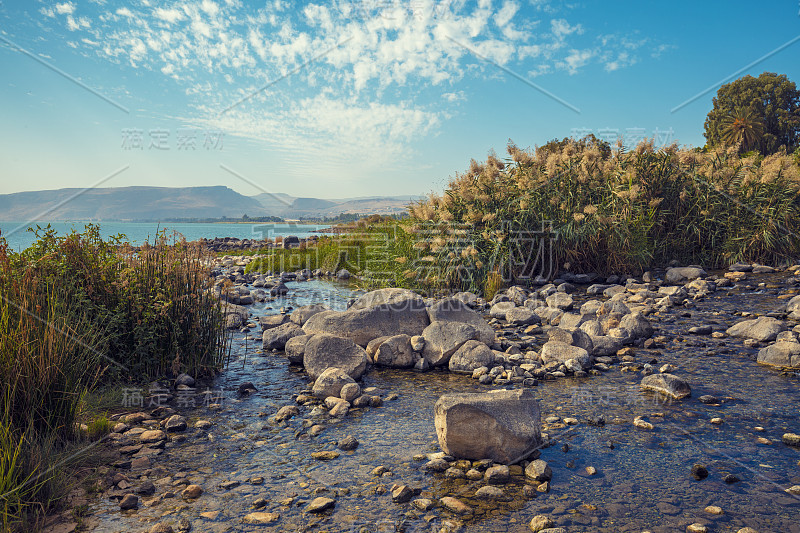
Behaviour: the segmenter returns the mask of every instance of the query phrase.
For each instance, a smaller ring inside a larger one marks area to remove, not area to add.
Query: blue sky
[[[372,195],[422,194],[442,190],[451,176],[494,149],[503,157],[508,138],[525,148],[588,132],[630,141],[657,134],[657,141],[703,146],[703,122],[719,83],[764,56],[769,56],[738,75],[778,72],[800,82],[800,41],[771,53],[800,35],[798,2],[693,1],[689,2],[501,0],[356,0],[310,3],[281,1],[199,0],[114,2],[103,0],[71,0],[62,2],[0,1],[0,110],[0,193],[69,187],[148,185],[165,186],[226,185],[246,195],[270,192],[332,198]]]

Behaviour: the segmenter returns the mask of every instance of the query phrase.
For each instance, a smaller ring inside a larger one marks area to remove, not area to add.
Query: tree
[[[764,125],[760,118],[755,115],[752,111],[743,109],[737,109],[730,115],[721,119],[721,140],[727,145],[738,145],[741,151],[747,151],[753,149],[757,149],[764,135]]]
[[[709,146],[742,143],[741,149],[756,149],[766,155],[773,153],[784,147],[789,154],[800,145],[800,94],[794,82],[789,80],[785,75],[765,72],[756,78],[748,75],[721,86],[713,100],[713,109],[709,112],[705,121],[705,137]]]

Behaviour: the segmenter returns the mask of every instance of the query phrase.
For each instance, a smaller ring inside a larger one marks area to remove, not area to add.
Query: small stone
[[[792,433],[785,433],[782,437],[783,442],[787,445],[795,447],[800,447],[800,435]]]
[[[554,522],[548,516],[544,515],[536,515],[530,520],[529,527],[533,533],[537,533],[550,528],[554,527]]]
[[[694,464],[691,470],[691,474],[694,479],[698,480],[702,480],[708,477],[708,470],[704,465]]]
[[[384,475],[385,473],[389,472],[389,469],[385,466],[381,465],[373,469],[371,473],[374,476],[380,477]]]
[[[587,475],[592,476],[596,474],[597,472],[596,468],[592,466],[587,466],[585,470],[587,474]]]
[[[708,532],[708,528],[704,525],[699,523],[694,523],[689,525],[686,529],[688,533],[706,533]]]
[[[530,462],[525,469],[525,474],[527,477],[536,481],[549,481],[552,476],[552,470],[544,460],[538,459]]]
[[[498,485],[507,483],[510,479],[509,467],[505,465],[497,465],[487,469],[484,475],[487,484],[492,485]]]
[[[719,400],[715,397],[711,395],[704,395],[699,397],[699,401],[702,403],[707,404],[718,404]]]
[[[419,510],[424,512],[430,510],[434,505],[433,501],[429,499],[422,498],[416,499],[412,501],[412,505]]]
[[[340,450],[347,451],[353,451],[358,447],[359,443],[353,436],[349,435],[339,441],[337,445]]]
[[[185,431],[188,426],[185,418],[177,414],[173,415],[166,420],[164,427],[169,432],[178,432]]]
[[[785,493],[786,492],[793,495],[800,495],[800,485],[795,485],[787,489],[785,489]]]
[[[744,528],[739,529],[737,533],[758,533],[755,529],[748,527],[744,527]]]
[[[329,498],[323,497],[317,497],[306,507],[306,511],[312,513],[316,513],[324,511],[335,506],[335,500]]]
[[[325,461],[332,460],[337,458],[341,455],[335,451],[320,451],[318,452],[312,452],[311,456],[315,459]]]
[[[500,488],[493,486],[485,486],[480,488],[476,491],[475,496],[482,499],[493,500],[503,500],[508,499],[504,492]]]
[[[758,444],[767,445],[771,445],[772,443],[772,441],[764,437],[758,437],[757,436],[756,441]]]
[[[121,510],[137,509],[139,500],[137,496],[131,493],[124,495],[119,504]]]
[[[255,512],[247,515],[243,518],[242,522],[246,524],[260,525],[265,524],[270,524],[278,521],[280,517],[279,513],[265,512]]]
[[[198,429],[206,429],[212,426],[212,422],[205,420],[197,420],[199,421],[195,422],[194,427]]]
[[[220,511],[209,511],[207,512],[202,512],[201,511],[200,516],[208,520],[216,520],[220,513]]]
[[[710,419],[710,423],[716,425],[720,425],[723,423],[723,419],[718,417],[717,417]]]
[[[164,523],[160,523],[152,526],[148,531],[148,533],[174,533],[173,528],[169,525]]]
[[[164,431],[158,430],[147,430],[142,432],[139,438],[142,443],[151,443],[166,439],[166,435]]]
[[[466,478],[473,481],[477,481],[482,479],[484,478],[484,474],[477,470],[473,468],[470,468],[466,473]]]
[[[183,499],[194,499],[199,498],[203,494],[203,490],[200,486],[195,484],[191,484],[184,489],[181,494]]]
[[[468,514],[472,513],[472,509],[470,507],[454,497],[447,496],[440,499],[441,504],[447,509],[455,513],[460,514]]]
[[[252,503],[252,507],[255,509],[259,509],[264,507],[269,503],[267,499],[262,497],[257,499]]]
[[[391,491],[392,495],[392,500],[396,503],[404,503],[410,501],[413,496],[414,492],[411,488],[406,485],[398,485]]]
[[[739,479],[736,475],[730,474],[728,474],[723,477],[723,481],[727,484],[732,484],[740,481],[740,477]]]
[[[715,515],[722,515],[723,511],[721,507],[716,506],[712,505],[708,505],[710,506],[705,507],[704,511],[710,514]]]

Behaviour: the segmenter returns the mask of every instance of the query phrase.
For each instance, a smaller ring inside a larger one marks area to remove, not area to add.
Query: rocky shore
[[[378,371],[413,376],[452,376],[452,388],[430,405],[438,450],[414,453],[412,463],[375,465],[363,494],[385,497],[384,505],[401,509],[410,532],[419,522],[438,531],[472,530],[497,513],[512,513],[514,524],[508,530],[553,533],[580,531],[645,531],[639,525],[628,527],[600,503],[582,502],[573,512],[550,505],[527,504],[549,496],[559,478],[574,476],[574,459],[556,468],[552,463],[571,453],[569,437],[574,431],[599,431],[606,427],[625,427],[646,439],[667,429],[671,415],[700,407],[723,409],[742,401],[738,395],[707,395],[702,376],[682,368],[691,366],[683,344],[703,353],[751,350],[763,371],[792,378],[795,391],[800,361],[800,282],[797,265],[779,269],[761,265],[738,264],[712,275],[697,265],[647,272],[640,277],[561,274],[554,282],[529,287],[513,286],[487,300],[464,292],[443,298],[427,298],[405,289],[382,289],[354,296],[344,310],[333,310],[320,303],[294,306],[291,297],[300,282],[326,277],[326,272],[243,273],[249,257],[221,257],[212,270],[229,326],[245,339],[260,343],[262,356],[283,362],[308,386],[286,391],[284,404],[258,414],[274,432],[295,431],[294,440],[313,442],[347,424],[353,416],[362,421],[379,416],[399,395],[364,384]],[[256,492],[268,476],[240,477],[211,487],[202,483],[203,469],[176,473],[158,459],[165,451],[211,439],[217,420],[193,417],[176,403],[191,392],[195,404],[223,412],[222,400],[209,391],[199,395],[193,377],[184,375],[158,385],[163,403],[154,410],[119,414],[106,442],[120,457],[100,471],[96,489],[126,517],[152,507],[172,509],[141,531],[218,530],[219,505],[207,508],[208,493],[229,494],[247,485],[242,497]],[[350,531],[339,522],[331,522],[352,490],[305,486],[311,493],[287,499],[254,499],[234,529],[270,525],[280,530],[333,527],[334,531]],[[612,375],[634,385],[632,417],[595,414],[570,416],[539,400],[544,391],[569,386],[585,392]],[[667,525],[652,523],[647,531],[715,531],[730,530],[742,533],[765,532],[764,524],[710,502],[703,510]],[[309,454],[323,468],[347,477],[342,459],[360,456],[366,444],[361,434],[351,433],[328,439],[324,449]],[[708,302],[744,290],[769,294],[773,302],[768,313],[741,308],[732,317],[701,311]],[[713,465],[694,463],[680,466],[688,483],[704,483],[710,471],[727,487],[758,480],[748,473],[718,475]],[[788,431],[769,437],[764,429],[753,445],[778,446],[800,462],[800,421],[795,414]],[[786,475],[796,483],[781,485],[783,508],[796,517],[800,508],[800,472]],[[264,385],[241,379],[233,392],[240,402],[256,396]],[[251,307],[270,300],[282,303],[281,313],[252,316]],[[585,463],[580,479],[603,480],[604,469]],[[660,512],[671,517],[681,502],[658,503]],[[723,428],[728,423],[722,415],[708,418],[709,426]],[[195,507],[194,519],[169,517]],[[682,357],[662,362],[669,352],[680,350]],[[401,480],[394,471],[417,472]],[[693,314],[714,319],[691,322]],[[688,324],[676,333],[674,324]],[[615,449],[611,440],[601,447]]]

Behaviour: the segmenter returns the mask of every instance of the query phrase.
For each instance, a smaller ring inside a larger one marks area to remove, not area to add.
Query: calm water
[[[413,455],[438,451],[433,421],[433,404],[442,393],[487,390],[469,377],[440,372],[418,373],[400,370],[370,370],[361,387],[376,387],[376,394],[398,393],[399,398],[379,408],[355,409],[343,420],[316,419],[329,427],[317,437],[310,438],[302,422],[310,413],[301,407],[301,416],[274,427],[260,413],[273,414],[280,406],[292,404],[292,395],[309,386],[305,374],[279,354],[259,353],[260,341],[238,334],[233,362],[216,383],[226,394],[222,412],[199,408],[191,414],[190,422],[201,417],[215,422],[210,431],[187,430],[187,443],[168,446],[154,462],[153,480],[160,495],[180,472],[207,492],[193,504],[171,499],[122,514],[116,504],[105,499],[91,507],[99,521],[95,532],[142,531],[155,521],[176,525],[179,519],[189,519],[194,531],[436,532],[453,516],[441,509],[418,513],[408,504],[395,504],[382,489],[397,481],[422,490],[425,498],[456,496],[476,509],[475,518],[466,522],[464,531],[525,533],[531,516],[544,513],[569,532],[674,533],[695,522],[707,523],[712,533],[736,531],[747,525],[762,533],[800,533],[800,499],[782,491],[800,482],[800,451],[781,444],[783,432],[800,433],[800,379],[755,364],[755,350],[744,348],[740,340],[687,335],[688,327],[706,323],[721,331],[736,318],[734,311],[768,312],[776,305],[774,292],[727,294],[721,291],[688,312],[681,307],[653,320],[669,341],[657,350],[637,350],[636,362],[672,363],[694,389],[690,399],[664,405],[638,390],[641,374],[621,372],[618,364],[600,376],[544,382],[534,390],[541,402],[542,416],[576,417],[579,425],[545,428],[557,443],[541,452],[554,471],[550,492],[529,500],[523,496],[521,477],[502,488],[513,501],[488,505],[473,496],[481,484],[424,473]],[[322,300],[339,309],[352,293],[346,288],[315,282],[289,284],[293,297],[253,306],[254,315],[275,314],[282,307]],[[256,498],[269,501],[263,511],[280,513],[280,520],[272,526],[249,526],[241,523]],[[329,462],[314,461],[310,452],[336,449],[336,442],[347,434],[357,437],[361,446]],[[303,512],[304,505],[319,494],[336,498],[336,509],[318,518]],[[237,385],[251,380],[260,391],[249,398],[236,398]],[[695,462],[706,465],[711,475],[701,482],[691,478],[690,469]],[[656,428],[651,431],[636,429],[631,422],[636,415],[646,415]],[[697,400],[704,393],[729,400],[720,405],[706,405]],[[608,423],[600,428],[586,423],[589,416],[603,415]],[[378,479],[370,471],[385,464],[394,474]],[[219,488],[220,482],[237,479],[243,483],[230,491]],[[724,514],[716,517],[703,511],[708,504],[722,507]],[[721,479],[729,473],[743,480],[728,486]],[[255,476],[265,477],[263,486],[245,482]],[[199,516],[204,511],[220,511],[214,520]],[[770,438],[772,445],[757,444],[756,437]],[[585,467],[594,466],[598,473],[588,477]],[[722,417],[722,425],[710,424],[712,417]]]
[[[99,224],[102,236],[106,237],[123,233],[132,244],[142,244],[146,241],[152,242],[157,232],[166,228],[169,234],[175,230],[190,241],[202,238],[212,239],[218,237],[235,237],[241,239],[250,239],[273,238],[278,236],[295,235],[299,237],[308,237],[313,231],[330,227],[326,225],[302,225],[287,223],[276,224],[258,223],[251,224],[225,223],[206,224],[202,223],[164,223],[150,222],[144,223],[104,222]],[[26,228],[36,228],[37,224],[42,227],[47,226],[46,222],[29,223],[25,222],[0,222],[0,236],[4,237],[12,250],[19,251],[28,247],[35,240],[35,236]],[[83,231],[86,221],[75,221],[73,222],[51,222],[52,227],[61,235],[76,231]]]

